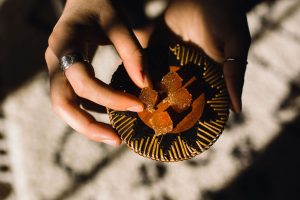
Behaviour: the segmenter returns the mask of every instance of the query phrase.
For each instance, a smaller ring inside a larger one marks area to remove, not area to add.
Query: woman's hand
[[[144,57],[141,46],[130,28],[127,27],[114,7],[110,0],[68,0],[63,13],[53,30],[49,38],[49,46],[46,51],[45,56],[49,71],[50,76],[51,98],[53,109],[61,118],[77,131],[83,134],[90,139],[101,142],[104,142],[113,145],[117,145],[121,143],[120,139],[111,126],[98,122],[89,114],[85,110],[81,109],[78,101],[80,97],[110,108],[118,110],[126,110],[138,112],[143,110],[143,105],[136,97],[114,90],[101,81],[95,78],[92,66],[86,62],[77,62],[63,72],[60,69],[59,59],[63,56],[73,53],[80,53],[84,55],[89,45],[98,45],[113,44],[121,58],[129,75],[136,85],[142,88],[149,85],[149,79],[145,72]]]
[[[179,36],[185,41],[189,41],[199,46],[214,60],[219,63],[224,63],[223,68],[224,76],[226,84],[231,101],[233,111],[240,112],[242,107],[241,98],[248,51],[250,45],[251,39],[248,27],[246,15],[241,0],[172,0],[165,12],[165,21],[167,25],[175,34]],[[240,62],[233,61],[224,62],[228,57],[240,59]]]

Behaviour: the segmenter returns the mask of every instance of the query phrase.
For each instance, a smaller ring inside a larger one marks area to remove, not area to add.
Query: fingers
[[[227,40],[225,46],[225,58],[236,58],[236,61],[225,61],[223,68],[224,77],[231,103],[232,110],[237,113],[242,112],[242,93],[244,82],[244,76],[245,76],[247,56],[250,45],[251,38],[249,33],[244,35],[244,37],[239,39],[235,38],[231,40]]]
[[[72,53],[83,53],[86,45],[93,40],[102,43],[103,41],[107,42],[107,36],[102,34],[105,32],[116,47],[132,80],[140,87],[145,87],[149,85],[149,80],[146,75],[147,73],[144,67],[145,60],[140,46],[137,40],[133,34],[120,20],[116,20],[116,14],[110,5],[110,1],[102,1],[100,7],[108,9],[102,9],[100,14],[94,11],[98,10],[89,4],[83,3],[87,8],[78,7],[78,4],[70,1],[67,5],[63,14],[49,38],[49,47],[46,53],[46,59],[50,74],[51,88],[51,97],[54,111],[60,116],[72,127],[77,131],[96,141],[100,141],[112,144],[119,144],[120,140],[111,127],[96,121],[93,117],[79,107],[78,102],[78,96],[92,101],[98,104],[117,110],[127,110],[137,112],[143,111],[143,105],[136,97],[114,90],[96,78],[92,72],[92,66],[86,62],[78,62],[74,64],[66,70],[64,75],[60,72],[58,59],[64,55]],[[105,23],[112,24],[109,28],[103,29],[103,22],[98,25],[94,23],[95,14],[103,15],[99,18],[104,19]],[[98,37],[101,39],[94,39]]]
[[[94,102],[107,107],[118,110],[128,110],[137,112],[142,111],[143,107],[141,102],[136,98],[128,94],[122,92],[114,91],[102,82],[94,77],[94,75],[89,71],[92,71],[92,67],[87,62],[82,62],[74,64],[74,65],[64,72],[76,94],[81,97],[88,99]],[[86,34],[75,28],[81,23],[77,24],[66,17],[62,17],[54,29],[49,39],[49,47],[59,59],[64,54],[76,52],[78,53],[83,51],[84,44],[80,41],[84,41],[86,38],[81,36],[86,36]],[[127,66],[129,73],[134,80],[138,80],[145,77],[142,68],[142,58],[139,56],[130,56],[124,60],[129,60]],[[140,81],[139,87],[144,87],[148,84]],[[140,59],[133,59],[130,57],[135,57]],[[138,55],[139,51],[133,54]],[[129,32],[126,28],[127,34],[129,34]]]
[[[66,78],[61,71],[54,70],[57,69],[59,64],[58,60],[52,51],[48,48],[46,52],[45,56],[50,73],[51,97],[52,104],[54,112],[59,116],[75,130],[80,133],[84,135],[88,138],[95,141],[102,142],[112,145],[118,145],[122,142],[113,129],[108,125],[98,122],[90,115],[86,112],[80,108],[77,102],[77,96]]]
[[[103,142],[112,145],[116,146],[122,143],[120,139],[112,128],[112,127],[106,124],[102,123],[96,121],[93,117],[83,110],[79,108],[79,106],[72,101],[67,101],[67,97],[63,94],[59,97],[62,100],[57,100],[57,97],[53,99],[53,108],[54,112],[58,115],[68,124],[75,130],[80,133],[81,133],[90,139],[99,142]],[[53,96],[57,96],[54,91]]]
[[[231,102],[231,107],[233,111],[237,113],[241,112],[242,108],[242,99],[241,101],[242,94],[242,90],[244,82],[244,77],[246,66],[242,65],[241,65],[237,62],[226,62],[225,61],[223,70],[225,82]]]
[[[138,99],[130,94],[114,90],[101,81],[97,79],[91,74],[89,69],[91,66],[86,62],[79,62],[74,64],[69,68],[65,72],[66,77],[77,95],[101,105],[117,110],[121,110],[122,111],[126,110],[136,112],[140,112],[143,110],[143,106],[142,102]]]
[[[101,41],[109,39],[113,44],[119,54],[130,77],[137,86],[141,88],[151,85],[151,81],[147,72],[147,63],[142,48],[134,34],[117,15],[111,5],[107,5],[103,11],[99,13],[99,23],[96,29],[97,24],[90,25],[87,21],[86,24],[76,17],[70,19],[69,15],[63,15],[53,30],[48,42],[50,47],[59,58],[67,54],[77,52],[83,52],[87,43],[93,41]]]
[[[113,44],[121,58],[128,73],[130,77],[134,82],[138,86],[141,88],[146,87],[152,85],[147,71],[147,63],[146,58],[143,52],[142,48],[133,32],[121,21],[118,17],[114,16],[113,19],[107,20],[112,23],[107,23],[103,24],[105,30],[110,40]]]

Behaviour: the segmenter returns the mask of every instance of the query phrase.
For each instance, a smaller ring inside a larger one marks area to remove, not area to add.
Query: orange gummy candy
[[[154,107],[157,101],[158,97],[158,93],[154,90],[148,87],[144,88],[143,88],[139,96],[139,98],[149,109],[149,107],[152,108]]]
[[[181,88],[177,90],[169,95],[171,105],[174,110],[179,113],[189,108],[192,102],[192,96],[188,91],[188,90],[184,88]]]
[[[173,124],[172,120],[167,112],[163,111],[165,112],[158,112],[153,114],[150,120],[149,119],[150,124],[154,130],[155,131],[155,135],[160,135],[168,133],[172,131],[173,129]]]
[[[170,93],[175,91],[181,87],[182,87],[182,81],[183,81],[181,77],[175,72],[169,72],[168,74],[163,77],[161,82],[162,88],[165,92]]]

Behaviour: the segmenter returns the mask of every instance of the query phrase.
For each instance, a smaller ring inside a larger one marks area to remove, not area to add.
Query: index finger
[[[126,25],[118,16],[115,12],[113,8],[109,8],[111,15],[102,17],[100,13],[99,22],[100,26],[102,26],[108,37],[113,44],[118,53],[121,58],[128,73],[130,77],[137,86],[141,88],[146,87],[152,85],[147,71],[147,63],[145,55],[141,46],[137,38],[134,34],[131,28]]]

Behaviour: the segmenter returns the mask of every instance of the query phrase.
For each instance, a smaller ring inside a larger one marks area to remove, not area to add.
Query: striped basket
[[[194,124],[190,129],[177,133],[169,133],[162,135],[156,135],[153,129],[145,124],[141,119],[137,113],[119,111],[107,109],[110,119],[112,125],[119,135],[129,148],[140,155],[157,161],[170,162],[185,160],[189,159],[208,149],[219,137],[223,130],[229,115],[229,100],[223,77],[222,67],[210,59],[201,49],[185,44],[177,44],[166,49],[167,60],[164,64],[166,69],[176,72],[183,80],[183,84],[189,81],[193,77],[197,77],[195,81],[185,88],[192,94],[193,101],[200,97],[203,102],[203,110],[201,115],[198,119],[194,119]],[[112,78],[111,85],[113,88],[139,96],[140,91],[130,79],[122,64],[114,74]],[[175,125],[193,110],[192,106],[187,110],[178,114],[171,107],[166,110],[171,117]],[[150,68],[152,76],[160,76],[158,72],[163,71],[162,66],[155,66],[155,62]],[[161,80],[161,77],[156,77],[157,80]]]

